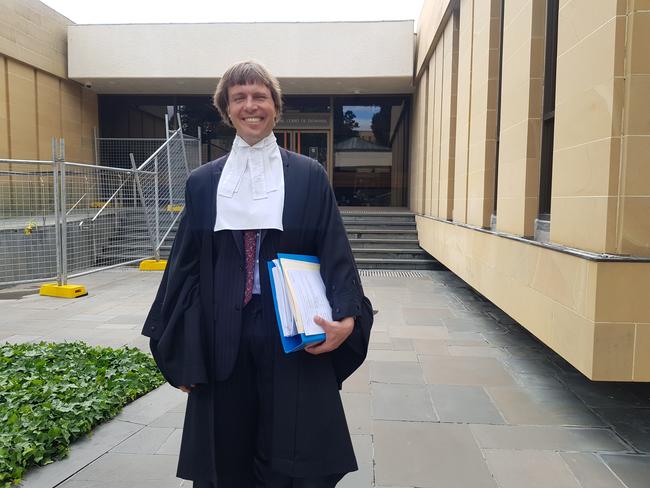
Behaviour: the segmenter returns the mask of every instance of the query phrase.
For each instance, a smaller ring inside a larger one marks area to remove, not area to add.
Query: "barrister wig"
[[[218,110],[223,120],[228,126],[232,126],[228,113],[228,89],[233,86],[259,83],[267,87],[270,91],[275,106],[276,112],[275,122],[277,123],[281,118],[283,105],[280,85],[276,77],[271,74],[267,68],[257,61],[251,60],[236,63],[227,69],[218,83],[213,99],[213,104]]]

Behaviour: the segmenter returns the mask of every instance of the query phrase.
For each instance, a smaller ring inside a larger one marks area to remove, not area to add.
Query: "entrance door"
[[[329,131],[295,130],[276,130],[274,133],[277,139],[278,145],[286,149],[312,158],[320,162],[330,174],[329,168],[328,145]]]

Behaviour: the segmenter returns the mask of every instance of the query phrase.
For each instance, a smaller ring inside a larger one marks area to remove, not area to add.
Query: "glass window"
[[[405,155],[401,144],[393,150],[393,142],[399,131],[404,129],[406,123],[405,110],[406,103],[403,97],[348,97],[334,99],[334,167],[333,184],[338,205],[363,206],[400,206],[404,204],[402,197],[393,191],[404,170]]]

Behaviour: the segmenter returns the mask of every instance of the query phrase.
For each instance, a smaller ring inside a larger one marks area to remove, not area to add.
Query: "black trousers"
[[[340,474],[310,478],[292,478],[271,470],[269,465],[273,412],[273,363],[275,336],[278,332],[272,323],[263,319],[261,298],[255,294],[243,311],[241,341],[237,360],[232,374],[227,380],[217,383],[215,393],[217,397],[215,413],[217,452],[228,453],[217,460],[218,486],[210,482],[194,481],[194,488],[333,488],[344,475]]]

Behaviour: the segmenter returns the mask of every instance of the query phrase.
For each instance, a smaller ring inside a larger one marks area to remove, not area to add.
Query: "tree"
[[[382,105],[380,111],[374,114],[371,121],[371,129],[377,143],[387,147],[390,147],[390,132],[391,110],[391,105]]]
[[[335,139],[340,141],[356,136],[356,129],[360,126],[356,119],[356,114],[350,110],[343,111],[344,106],[339,106],[338,112],[335,116],[334,125]]]

